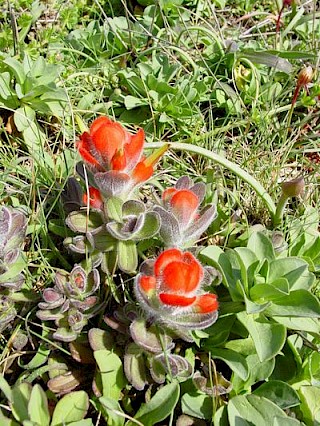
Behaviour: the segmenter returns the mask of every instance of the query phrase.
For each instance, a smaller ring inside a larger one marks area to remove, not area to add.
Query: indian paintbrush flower
[[[205,268],[199,262],[190,252],[184,252],[175,248],[170,248],[161,253],[155,261],[148,260],[142,264],[140,274],[137,275],[135,282],[135,291],[136,297],[139,303],[149,316],[164,324],[176,329],[186,330],[191,329],[205,328],[213,324],[216,320],[218,316],[218,308],[217,295],[203,291],[203,286],[209,285],[218,274],[211,268]]]
[[[80,137],[77,147],[80,154],[93,177],[94,181],[89,183],[101,190],[102,194],[109,197],[116,196],[126,198],[134,188],[148,180],[152,175],[154,171],[154,166],[158,160],[166,150],[168,146],[165,146],[156,151],[147,158],[143,157],[143,150],[145,139],[145,135],[142,128],[134,135],[130,133],[119,123],[113,121],[107,117],[99,117],[92,124],[89,132],[84,132]]]
[[[160,215],[161,221],[160,235],[167,247],[188,247],[192,245],[208,227],[212,222],[216,216],[216,209],[214,205],[207,205],[199,214],[199,207],[205,195],[205,183],[199,183],[195,184],[186,176],[182,176],[177,182],[174,188],[168,188],[162,195],[162,206],[157,206],[153,209]]]

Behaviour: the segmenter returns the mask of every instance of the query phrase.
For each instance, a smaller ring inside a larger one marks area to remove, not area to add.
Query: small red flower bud
[[[97,209],[101,209],[103,205],[103,199],[99,190],[93,187],[89,187],[89,203],[91,207]],[[84,193],[83,196],[83,202],[86,206],[88,203],[88,197],[87,193]]]

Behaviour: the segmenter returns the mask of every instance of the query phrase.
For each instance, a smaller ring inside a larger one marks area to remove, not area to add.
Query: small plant
[[[63,271],[55,273],[55,286],[52,288],[46,288],[43,293],[43,302],[38,303],[40,309],[37,313],[38,318],[42,320],[54,320],[58,328],[53,335],[55,339],[69,342],[75,340],[91,317],[95,316],[103,307],[99,300],[99,297],[95,295],[100,285],[100,278],[98,270],[94,268],[88,275],[80,265],[76,265],[69,274]]]

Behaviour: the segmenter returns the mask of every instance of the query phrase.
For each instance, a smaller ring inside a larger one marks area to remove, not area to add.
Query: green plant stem
[[[200,155],[207,158],[220,165],[232,172],[242,180],[251,186],[251,187],[261,199],[264,203],[270,215],[273,223],[275,217],[276,211],[276,207],[272,199],[265,188],[252,176],[238,165],[219,155],[206,149],[192,144],[188,144],[184,143],[175,142],[170,144],[169,148],[178,151],[183,151],[192,152]],[[147,149],[151,149],[158,148],[164,145],[164,143],[153,142],[155,143],[148,143],[146,147]]]
[[[282,222],[284,213],[284,210],[289,198],[283,193],[282,193],[279,199],[273,221],[274,226],[278,226]]]

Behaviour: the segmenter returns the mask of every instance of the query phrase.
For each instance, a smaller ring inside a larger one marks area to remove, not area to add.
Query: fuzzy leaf
[[[180,229],[179,224],[175,216],[160,206],[155,206],[154,211],[158,213],[160,217],[161,221],[160,235],[166,246],[175,246],[180,245],[181,239]]]
[[[130,326],[130,330],[131,336],[137,345],[143,349],[150,352],[155,353],[160,353],[164,351],[172,349],[174,347],[174,343],[172,342],[172,338],[166,334],[160,332],[159,328],[154,326],[146,327],[146,323],[144,319],[139,319],[132,322]]]
[[[137,270],[138,264],[138,258],[136,244],[132,241],[119,241],[117,246],[118,260],[118,265],[120,269],[124,272],[129,273],[133,273]]]
[[[123,216],[127,216],[132,215],[137,216],[142,213],[145,213],[146,209],[146,208],[142,201],[136,200],[127,200],[123,205],[122,210]]]
[[[160,216],[155,212],[147,212],[144,216],[144,222],[142,228],[136,232],[133,236],[134,240],[138,241],[141,240],[148,239],[154,236],[159,232],[160,226]]]
[[[90,211],[88,216],[87,211],[83,210],[81,211],[75,211],[70,213],[66,219],[66,223],[71,230],[75,232],[86,233],[95,230],[103,225],[103,221],[102,217],[100,213],[96,211]]]
[[[112,334],[106,330],[104,330],[96,328],[91,328],[88,333],[89,343],[94,352],[95,351],[101,350],[105,349],[111,351],[114,346],[114,340]]]
[[[134,343],[131,343],[127,346],[124,358],[124,368],[125,374],[129,382],[133,385],[135,389],[139,390],[143,390],[145,386],[148,382],[147,379],[147,375],[144,356],[143,353],[138,345]]]
[[[120,196],[127,191],[130,185],[130,177],[125,173],[120,172],[116,171],[107,171],[109,172],[95,173],[94,177],[96,185],[101,192],[110,197]]]

